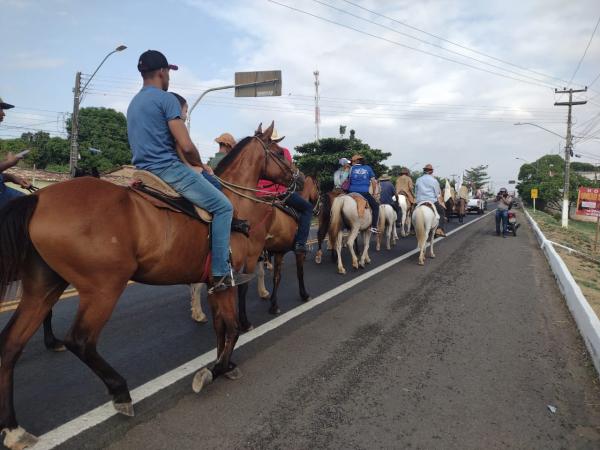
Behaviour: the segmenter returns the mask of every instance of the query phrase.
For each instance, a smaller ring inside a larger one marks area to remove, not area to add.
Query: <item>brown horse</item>
[[[158,285],[187,284],[201,281],[209,252],[209,226],[184,215],[155,207],[130,189],[92,178],[80,178],[48,187],[33,195],[17,199],[0,212],[0,296],[10,281],[22,279],[23,295],[17,309],[0,335],[0,430],[6,433],[4,443],[8,448],[22,448],[35,442],[35,438],[18,426],[13,406],[13,385],[14,367],[25,345],[42,322],[69,283],[79,291],[80,301],[76,318],[65,339],[65,346],[85,363],[106,384],[116,410],[124,415],[133,415],[133,407],[126,380],[99,355],[96,347],[99,334],[111,315],[117,301],[129,280]],[[288,185],[295,182],[297,172],[281,155],[267,148],[273,129],[272,125],[262,134],[242,140],[219,164],[217,172],[223,180],[235,184],[241,189],[254,187],[260,177]],[[209,298],[217,340],[217,359],[210,369],[203,369],[195,375],[193,387],[196,392],[218,375],[237,371],[230,360],[239,332],[235,301],[235,288],[212,294]],[[231,241],[233,263],[236,268],[244,265],[247,259],[249,239],[243,234],[233,233]],[[256,220],[256,214],[250,205],[234,202],[235,217]]]
[[[287,214],[276,207],[272,207],[272,213],[273,217],[265,245],[265,250],[274,256],[273,279],[273,290],[270,297],[270,304],[269,313],[274,314],[279,314],[280,310],[278,304],[277,293],[281,279],[281,270],[284,255],[288,252],[293,250],[294,244],[294,240],[298,226],[295,220]],[[303,188],[300,193],[301,197],[313,204],[313,208],[318,207],[320,196],[318,185],[314,177],[310,176],[305,176]],[[301,301],[307,301],[310,297],[306,290],[304,282],[304,270],[305,254],[301,253],[296,253],[296,269]],[[259,265],[258,280],[259,295],[264,299],[269,295],[264,285],[264,267]]]
[[[463,198],[458,198],[457,202],[455,207],[457,215],[458,215],[459,223],[463,223],[464,222],[464,218],[466,214],[466,200]]]

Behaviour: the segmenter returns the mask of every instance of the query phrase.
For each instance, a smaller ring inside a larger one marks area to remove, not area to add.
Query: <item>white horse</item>
[[[338,273],[345,275],[346,271],[343,265],[341,255],[344,223],[351,227],[347,241],[347,247],[350,251],[352,256],[352,266],[356,269],[370,263],[368,252],[371,234],[370,228],[372,218],[370,209],[365,210],[362,217],[359,217],[357,203],[351,195],[343,195],[335,198],[331,208],[331,219],[329,227],[329,240],[331,244],[335,243],[335,249],[337,253],[338,265]],[[362,254],[359,262],[356,254],[354,250],[354,243],[360,231],[362,235],[364,246]]]
[[[386,242],[386,250],[391,250],[390,244],[395,245],[398,239],[395,225],[397,218],[396,212],[390,204],[381,204],[379,207],[379,214],[378,227],[379,233],[376,237],[376,250],[379,252],[382,236],[385,236]]]
[[[430,242],[430,257],[435,259],[434,248],[434,243],[435,233],[439,223],[439,218],[435,210],[435,206],[427,202],[423,202],[417,205],[413,213],[412,218],[417,238],[418,248],[420,251],[418,265],[424,265],[425,259],[425,249],[428,238]]]
[[[408,211],[409,207],[409,203],[407,198],[404,194],[400,194],[397,196],[401,211],[401,223],[400,232],[402,237],[406,237],[410,232],[412,224],[411,216]]]

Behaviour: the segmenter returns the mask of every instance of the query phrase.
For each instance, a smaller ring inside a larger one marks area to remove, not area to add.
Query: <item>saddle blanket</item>
[[[367,200],[360,194],[358,193],[350,193],[346,195],[348,195],[352,197],[355,201],[357,205],[357,209],[358,215],[360,218],[364,217],[365,212],[369,207]]]
[[[430,208],[434,212],[435,216],[438,220],[439,222],[440,218],[439,214],[437,210],[437,209],[433,203],[429,201],[422,201],[417,204],[415,209],[421,206],[426,206]]]

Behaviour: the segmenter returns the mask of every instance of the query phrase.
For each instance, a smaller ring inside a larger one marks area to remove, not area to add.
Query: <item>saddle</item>
[[[135,170],[132,176],[132,182],[130,188],[136,193],[156,207],[160,209],[166,209],[183,214],[207,224],[212,223],[213,217],[208,211],[195,205],[178,193],[160,178],[150,172],[141,170]],[[249,237],[250,228],[248,223],[244,220],[233,218],[231,226],[231,231],[239,232]]]
[[[359,193],[350,193],[346,195],[348,195],[352,197],[355,201],[357,205],[357,209],[358,215],[360,218],[364,217],[365,212],[368,208],[369,210],[369,205],[366,199]]]
[[[429,201],[421,201],[423,202],[419,202],[416,206],[415,209],[421,206],[426,206],[428,207],[434,212],[435,216],[438,220],[439,222],[440,218],[437,209],[433,203]]]
[[[287,205],[282,202],[274,202],[273,205],[275,207],[291,217],[298,223],[299,223],[300,217],[298,212],[293,208]]]

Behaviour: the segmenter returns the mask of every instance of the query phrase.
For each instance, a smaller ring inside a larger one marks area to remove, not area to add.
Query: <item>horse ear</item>
[[[268,142],[271,138],[274,128],[274,121],[272,121],[271,125],[265,130],[263,134],[262,139],[264,142]]]
[[[262,123],[263,122],[259,123],[258,127],[255,132],[255,136],[258,136],[262,134]]]

